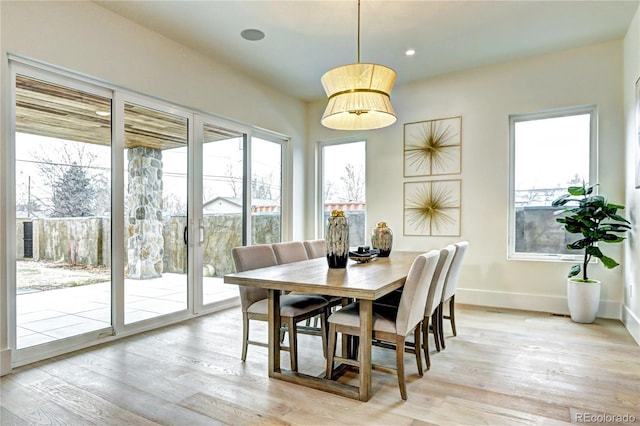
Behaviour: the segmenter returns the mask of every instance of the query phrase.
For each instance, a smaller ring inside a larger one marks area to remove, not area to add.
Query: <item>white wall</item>
[[[7,159],[6,144],[8,129],[8,110],[7,53],[13,53],[98,78],[129,89],[185,106],[198,109],[290,136],[292,141],[289,154],[292,160],[293,220],[292,238],[302,238],[304,229],[303,192],[305,139],[306,122],[305,103],[246,77],[222,63],[216,62],[87,1],[22,1],[16,2],[0,1],[0,43],[2,58],[2,142],[0,146],[3,162]],[[6,315],[7,269],[4,245],[0,251],[0,295],[0,313]],[[8,195],[6,165],[2,163],[0,170],[2,206],[0,236],[6,235],[5,212],[5,200]],[[7,372],[7,342],[5,318],[0,318],[0,372]]]
[[[636,12],[635,16],[624,40],[624,75],[623,79],[624,109],[626,139],[626,175],[625,179],[627,216],[632,222],[633,228],[625,245],[624,282],[624,295],[623,322],[640,345],[640,189],[635,188],[636,161],[640,162],[640,148],[637,133],[635,103],[635,83],[640,77],[640,7]]]
[[[394,231],[394,250],[429,250],[464,238],[471,243],[460,279],[457,301],[469,303],[566,313],[566,275],[570,264],[559,262],[507,261],[508,171],[508,114],[539,111],[554,108],[597,103],[599,110],[599,171],[601,191],[611,199],[620,202],[624,200],[624,177],[621,166],[624,156],[622,113],[622,41],[616,41],[443,76],[413,84],[396,87],[392,94],[392,101],[399,121],[388,128],[362,133],[367,140],[367,211],[369,227],[384,219]],[[450,176],[462,179],[462,233],[459,238],[403,236],[402,219],[403,167],[402,163],[403,123],[446,117],[462,115],[462,174]],[[619,318],[622,298],[623,267],[608,272],[599,265],[593,268],[593,278],[604,280],[600,316]],[[326,101],[312,103],[309,114],[311,146],[318,140],[344,136],[342,132],[325,129],[319,123]],[[619,260],[622,256],[622,246],[607,248],[607,253]],[[308,223],[307,233],[313,233],[312,224]],[[312,183],[311,168],[307,179]],[[308,193],[313,188],[309,182]]]

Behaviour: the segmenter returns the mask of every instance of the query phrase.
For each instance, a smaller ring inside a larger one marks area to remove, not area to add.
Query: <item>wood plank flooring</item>
[[[406,354],[408,401],[401,400],[395,375],[373,371],[373,399],[365,403],[267,378],[267,349],[250,345],[246,364],[240,361],[241,309],[232,309],[19,368],[0,380],[0,424],[5,425],[223,425],[478,425],[593,423],[640,423],[640,349],[619,321],[599,319],[592,325],[575,324],[565,317],[538,313],[458,306],[456,313],[458,336],[452,337],[449,325],[445,323],[447,348],[439,353],[431,352],[432,368],[420,379],[412,355]],[[314,336],[300,335],[300,371],[321,375],[324,369],[320,338]],[[374,362],[393,365],[395,360],[393,351],[374,347]],[[266,338],[266,325],[253,322],[252,338]],[[283,353],[283,365],[288,366],[288,355]],[[354,373],[343,380],[357,380]]]

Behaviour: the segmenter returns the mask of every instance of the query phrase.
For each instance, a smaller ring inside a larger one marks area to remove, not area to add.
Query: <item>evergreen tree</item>
[[[74,163],[72,166],[68,167],[61,177],[54,181],[53,186],[53,210],[52,217],[83,217],[93,215],[93,205],[96,195],[96,191],[86,173],[85,169]]]

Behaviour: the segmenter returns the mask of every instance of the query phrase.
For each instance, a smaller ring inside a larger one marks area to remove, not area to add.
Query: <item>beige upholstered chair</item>
[[[455,244],[456,249],[444,286],[441,304],[438,309],[439,333],[441,346],[444,350],[445,346],[443,326],[442,328],[443,319],[449,319],[451,325],[453,336],[457,335],[455,323],[455,296],[459,274],[469,244],[466,240]],[[444,305],[448,302],[449,304],[449,315],[445,316],[443,312],[444,310]]]
[[[283,242],[273,243],[272,246],[275,253],[278,264],[282,264],[296,262],[305,260],[309,259],[303,242],[299,241],[293,241],[289,242]]]
[[[426,361],[427,369],[430,369],[430,360],[428,344],[429,321],[431,320],[435,344],[437,351],[440,351],[440,344],[437,311],[442,299],[442,295],[446,279],[455,251],[455,246],[450,245],[440,250],[440,255],[427,296],[423,321],[422,321],[423,343],[422,341]],[[419,347],[416,341],[416,350]]]
[[[317,315],[321,316],[323,347],[327,346],[324,325],[326,318],[327,301],[322,297],[311,295],[281,295],[280,300],[280,309],[281,319],[287,326],[289,334],[289,347],[284,349],[290,351],[291,371],[297,371],[297,323]],[[247,348],[249,344],[267,347],[267,343],[249,340],[249,320],[268,321],[268,289],[239,286],[240,295],[243,318],[243,336],[242,361],[246,361]],[[236,270],[238,272],[276,265],[277,261],[275,254],[271,245],[266,244],[262,245],[236,247],[232,248],[232,255]]]
[[[317,258],[326,257],[326,241],[323,239],[317,239],[315,240],[308,240],[303,242],[305,248],[307,253],[308,258],[311,259]]]
[[[374,306],[373,314],[373,339],[392,343],[396,349],[396,370],[402,400],[407,400],[406,384],[404,369],[405,338],[413,332],[416,345],[414,350],[407,350],[415,355],[419,375],[423,375],[420,347],[421,330],[419,326],[424,316],[427,295],[440,254],[436,249],[428,253],[419,255],[413,263],[407,277],[398,308],[383,306]],[[332,314],[329,318],[329,346],[327,354],[327,361],[326,376],[330,379],[333,375],[333,365],[335,361],[357,366],[357,362],[353,360],[335,356],[337,332],[358,336],[360,331],[359,303],[352,303]],[[373,364],[374,369],[387,372],[394,372],[393,369]]]
[[[290,242],[280,242],[272,244],[278,264],[292,263],[309,259],[307,250],[304,243],[300,241],[292,241]],[[311,327],[311,319],[306,320],[306,328],[300,330],[302,333],[309,334],[319,334],[318,325],[318,317],[314,317],[313,327]],[[330,308],[341,304],[341,300],[342,299],[330,296],[321,296],[328,302],[328,306],[326,316],[330,313]],[[321,242],[324,248],[324,240],[316,240]],[[290,294],[302,294],[298,292],[294,292]],[[324,252],[322,256],[323,258],[325,256]]]

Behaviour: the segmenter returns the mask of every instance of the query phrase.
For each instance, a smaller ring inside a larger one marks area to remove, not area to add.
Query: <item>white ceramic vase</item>
[[[571,278],[567,280],[567,289],[568,305],[571,318],[574,322],[583,323],[591,323],[595,320],[599,307],[600,298],[601,282],[599,281],[588,283],[576,281]]]

